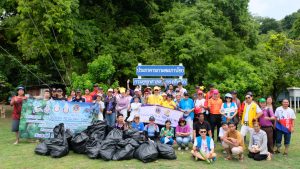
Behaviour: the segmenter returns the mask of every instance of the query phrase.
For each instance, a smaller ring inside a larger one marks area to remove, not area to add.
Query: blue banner
[[[52,132],[54,127],[60,123],[64,123],[65,129],[70,129],[74,133],[80,132],[87,128],[91,124],[93,119],[96,118],[96,110],[93,108],[95,107],[93,103],[86,103],[72,102],[52,100],[47,101],[35,99],[28,99],[23,102],[20,123],[19,130],[21,138],[52,138],[53,136]]]
[[[134,78],[133,81],[133,85],[137,85],[154,86],[163,86],[163,81],[159,78],[141,78],[143,79]],[[187,84],[187,80],[186,78],[182,79],[176,79],[166,78],[168,79],[164,79],[164,81],[167,85],[171,84],[175,86],[180,82],[182,82],[183,86],[186,86]]]
[[[136,67],[136,72],[137,76],[182,76],[185,74],[185,70],[184,66],[174,65],[140,65]]]

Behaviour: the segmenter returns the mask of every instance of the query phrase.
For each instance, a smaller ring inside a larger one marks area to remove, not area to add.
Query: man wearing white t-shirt
[[[253,120],[258,118],[262,115],[262,111],[258,105],[253,101],[253,96],[252,92],[247,92],[246,97],[246,101],[242,115],[241,126],[242,124],[241,130],[241,134],[243,137],[247,135],[248,131],[250,134],[250,132],[253,127]]]
[[[291,135],[293,131],[294,133],[294,127],[295,123],[294,122],[296,118],[295,114],[293,109],[289,108],[289,101],[286,99],[285,98],[282,102],[282,106],[278,107],[275,112],[276,122],[276,135],[277,135],[276,139],[276,143],[277,151],[276,149],[275,153],[280,153],[281,142],[282,140],[282,136],[284,136],[284,141],[285,149],[283,155],[287,155],[288,154],[288,150],[290,143]]]
[[[222,128],[221,126],[219,130],[219,134],[218,136],[220,139],[223,146],[224,144],[224,138],[225,134],[228,130],[228,124],[224,122],[222,124]]]
[[[193,156],[194,156],[196,160],[198,159],[208,161],[206,162],[210,163],[216,159],[216,153],[214,153],[214,143],[212,138],[208,136],[206,136],[207,132],[206,128],[202,127],[204,128],[200,128],[199,132],[200,136],[197,137],[194,141],[193,149],[191,152]]]

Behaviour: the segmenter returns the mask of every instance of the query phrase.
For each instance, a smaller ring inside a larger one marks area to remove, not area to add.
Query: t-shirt
[[[12,118],[15,120],[19,120],[21,115],[22,107],[23,98],[27,98],[25,97],[19,97],[15,96],[11,99],[15,99],[16,97],[16,101],[14,101],[13,105],[13,109]]]
[[[226,132],[221,126],[219,130],[219,135],[218,136],[219,138],[224,137],[224,136]],[[223,144],[223,141],[222,142]]]
[[[202,139],[201,144],[201,151],[205,153],[206,154],[210,153],[207,143],[207,140],[206,139]],[[210,150],[214,149],[214,142],[212,138],[210,140]],[[194,144],[195,148],[196,147],[198,143],[197,144],[197,139],[195,139]]]
[[[181,99],[181,101],[179,103],[179,107],[184,110],[186,110],[184,111],[190,110],[194,108],[194,103],[192,99],[190,98],[186,99]],[[193,115],[191,114],[194,112],[191,112],[189,116],[193,119]],[[184,116],[187,116],[185,113]]]
[[[190,133],[190,129],[191,130],[189,125],[186,125],[182,127],[182,126],[177,125],[176,128],[176,133]]]
[[[140,131],[144,131],[144,123],[143,122],[139,122],[138,125],[136,122],[132,122],[131,124],[132,128],[137,130]]]
[[[194,123],[193,127],[193,131],[194,129],[196,133],[196,137],[200,136],[199,132],[200,128],[204,127],[206,129],[207,133],[208,136],[208,132],[211,130],[210,124],[208,122],[204,121],[202,123],[199,121],[195,123]]]
[[[73,102],[85,102],[85,99],[81,97],[79,99],[75,97],[74,97],[72,101]]]
[[[150,95],[148,98],[147,102],[148,104],[157,105],[161,105],[163,100],[162,96],[160,95]]]
[[[170,129],[166,129],[164,126],[161,130],[160,135],[162,137],[171,136],[169,137],[174,137],[174,129],[172,126]]]
[[[197,107],[204,106],[205,102],[205,101],[204,97],[203,99],[196,99],[195,102],[195,107]],[[205,110],[203,107],[201,110],[201,113],[204,113],[205,111]]]
[[[227,138],[232,138],[237,139],[237,140],[239,144],[239,146],[240,146],[244,148],[244,140],[240,132],[236,130],[233,132],[229,132],[231,131],[226,132],[225,135]]]
[[[296,119],[296,117],[293,109],[289,108],[285,109],[281,106],[277,108],[275,112],[275,116],[277,120],[276,129],[286,132],[291,132],[292,122],[292,120]],[[287,130],[289,131],[286,131]]]
[[[214,99],[212,98],[208,100],[208,104],[209,110],[211,114],[220,114],[220,110],[223,103],[221,99],[220,98]]]
[[[244,121],[246,122],[250,121],[248,120],[249,116],[249,112],[252,104],[256,104],[257,103],[251,102],[251,104],[245,103],[246,108],[246,112],[244,117]],[[259,113],[263,112],[262,111],[258,105],[256,105],[256,114]]]
[[[263,127],[269,127],[273,125],[273,122],[270,120],[266,120],[265,117],[274,117],[274,115],[273,110],[269,108],[266,108],[262,110],[262,116],[260,116],[259,121],[260,125]]]
[[[54,97],[53,100],[57,100],[66,101],[68,100],[64,97],[58,98],[59,97]]]
[[[152,137],[155,136],[155,132],[159,132],[159,128],[156,124],[152,125],[149,124],[144,127],[144,131],[147,131],[148,132],[148,136]]]
[[[170,102],[166,100],[162,102],[162,106],[167,108],[174,109],[175,106],[176,108],[176,103],[175,102],[171,100]],[[171,104],[171,105],[170,106],[170,104]]]
[[[91,103],[92,101],[93,103],[93,97],[90,95],[84,95],[83,98],[85,98],[85,102]]]

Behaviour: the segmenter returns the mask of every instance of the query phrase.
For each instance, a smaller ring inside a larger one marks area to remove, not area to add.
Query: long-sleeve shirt
[[[117,98],[116,110],[119,111],[124,109],[128,109],[130,103],[130,99],[129,101],[128,97],[124,96],[121,96]]]
[[[266,155],[267,153],[268,155],[267,139],[267,135],[265,131],[261,130],[259,130],[259,132],[252,131],[250,135],[249,145],[248,148],[249,150],[252,149],[253,144],[254,145],[258,146],[260,150],[260,154]]]

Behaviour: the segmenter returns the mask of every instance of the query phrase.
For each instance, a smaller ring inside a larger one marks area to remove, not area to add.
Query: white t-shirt
[[[252,104],[257,104],[253,102],[251,104],[245,103],[246,108],[246,112],[244,117],[244,121],[246,122],[250,121],[248,120],[249,114],[249,112]],[[256,114],[259,113],[263,112],[262,111],[258,105],[256,105]]]
[[[206,138],[204,141],[202,138],[201,145],[201,151],[207,154],[210,153],[209,149],[208,148]],[[212,138],[211,137],[210,144],[210,149],[214,149],[214,142]],[[195,139],[194,144],[194,146],[197,146],[197,139]]]
[[[275,118],[276,116],[277,120],[286,119],[296,119],[296,117],[293,109],[289,108],[289,107],[286,109],[285,109],[281,106],[277,108],[275,112]]]
[[[200,100],[198,99],[195,100],[195,107],[197,107],[204,106],[205,100],[204,98]],[[202,113],[206,112],[205,111],[204,107],[203,109],[202,107]]]
[[[224,136],[226,132],[221,126],[219,130],[219,136],[218,134],[219,138],[224,137]],[[222,142],[223,144],[223,141]]]

